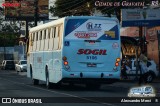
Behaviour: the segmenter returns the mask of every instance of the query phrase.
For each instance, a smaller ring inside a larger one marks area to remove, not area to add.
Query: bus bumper
[[[71,72],[63,70],[62,73],[62,81],[65,82],[69,82],[84,83],[94,82],[97,83],[95,82],[100,83],[112,83],[116,82],[120,80],[120,72],[116,71],[118,72]]]

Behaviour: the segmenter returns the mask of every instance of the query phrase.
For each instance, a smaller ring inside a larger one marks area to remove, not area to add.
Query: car
[[[12,69],[14,69],[15,65],[14,60],[3,60],[1,67],[3,70]]]
[[[15,64],[15,70],[18,72],[27,71],[27,61],[25,60],[21,60],[17,63],[19,64]]]
[[[153,78],[155,78],[159,75],[159,71],[158,71],[156,63],[155,64],[154,60],[147,60],[147,73],[146,71],[147,75],[145,80],[150,83],[151,82],[155,79]],[[126,71],[128,78],[129,79],[133,80],[134,79],[136,78],[136,59],[131,59],[130,66],[131,69]],[[138,75],[140,75],[140,70],[138,70]]]

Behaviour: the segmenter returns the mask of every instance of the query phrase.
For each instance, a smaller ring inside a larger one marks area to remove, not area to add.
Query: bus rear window
[[[119,40],[119,28],[117,22],[112,20],[106,20],[90,19],[69,19],[68,21],[67,19],[65,30],[65,39],[82,40]]]

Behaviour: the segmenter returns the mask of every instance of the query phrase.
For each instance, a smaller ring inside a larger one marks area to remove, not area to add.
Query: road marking
[[[33,88],[35,88],[41,90],[50,92],[64,95],[77,98],[84,100],[85,100],[95,103],[109,106],[117,106],[119,105],[115,105],[110,103],[105,103],[98,101],[90,99],[84,98],[85,97],[80,97],[78,96],[65,93],[63,93],[56,91],[46,89],[37,87],[35,86],[27,85],[24,83],[17,82],[6,79],[2,78],[0,79],[4,80],[17,84],[27,86]]]

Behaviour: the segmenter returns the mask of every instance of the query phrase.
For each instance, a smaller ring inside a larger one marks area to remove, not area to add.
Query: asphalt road
[[[98,90],[91,90],[93,89],[88,90],[84,85],[78,85],[71,86],[67,84],[62,84],[58,89],[52,88],[54,89],[47,89],[45,85],[45,82],[40,82],[40,84],[36,86],[32,85],[32,83],[31,79],[26,77],[26,72],[22,72],[18,74],[14,71],[5,70],[0,70],[0,97],[4,97],[21,98],[25,97],[32,98],[39,98],[44,97],[44,100],[48,101],[48,103],[38,104],[0,104],[0,106],[32,106],[30,105],[37,106],[104,106],[102,105],[111,106],[122,106],[135,105],[135,102],[134,104],[130,103],[119,103],[105,102],[106,99],[112,100],[117,98],[118,97],[124,98],[127,97],[128,92],[131,87],[133,87],[137,86],[137,83],[130,82],[119,82],[112,84],[108,85],[104,85]],[[157,97],[160,97],[160,82],[155,82],[151,84],[154,87],[156,91]],[[136,103],[137,106],[148,106],[153,105],[153,103]],[[159,103],[154,103],[154,106],[156,105],[160,105],[160,101]],[[67,99],[68,100],[70,101],[68,103]],[[111,97],[116,97],[114,98]]]

